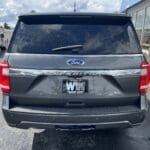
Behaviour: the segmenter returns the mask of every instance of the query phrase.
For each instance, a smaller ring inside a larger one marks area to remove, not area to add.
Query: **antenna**
[[[74,0],[74,12],[76,12],[76,0]]]

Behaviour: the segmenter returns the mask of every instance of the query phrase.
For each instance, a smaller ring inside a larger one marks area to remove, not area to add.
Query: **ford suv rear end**
[[[20,16],[11,41],[8,51],[0,65],[0,79],[1,89],[3,93],[3,103],[2,107],[4,116],[8,124],[13,127],[22,128],[53,128],[69,129],[84,128],[94,128],[132,127],[139,124],[144,120],[147,103],[145,96],[147,90],[149,79],[148,80],[149,66],[144,58],[130,17],[122,14],[103,14],[81,13],[65,13],[63,14],[32,14]]]

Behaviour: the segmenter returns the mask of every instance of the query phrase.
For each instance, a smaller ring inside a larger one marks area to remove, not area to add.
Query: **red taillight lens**
[[[149,85],[150,79],[150,64],[148,63],[143,63],[141,66],[141,70],[140,85],[140,92],[141,94],[145,94],[147,91]]]
[[[10,83],[9,70],[9,66],[8,62],[4,61],[2,62],[0,62],[0,87],[2,92],[5,93],[10,93]]]

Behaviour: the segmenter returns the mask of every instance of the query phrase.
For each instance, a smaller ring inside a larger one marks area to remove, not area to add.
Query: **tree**
[[[35,10],[31,10],[30,13],[36,13],[36,11]]]
[[[4,29],[11,29],[11,28],[5,21],[4,25]]]

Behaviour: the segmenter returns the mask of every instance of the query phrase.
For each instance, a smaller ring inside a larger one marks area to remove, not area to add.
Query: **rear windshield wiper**
[[[83,48],[83,45],[72,45],[63,47],[53,48],[52,51],[66,50],[70,50],[71,48],[71,50],[81,48]]]

